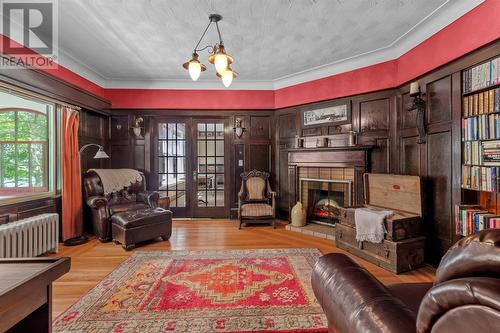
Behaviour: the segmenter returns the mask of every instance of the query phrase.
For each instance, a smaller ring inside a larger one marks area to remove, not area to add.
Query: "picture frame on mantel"
[[[319,108],[302,110],[302,123],[303,127],[316,127],[324,125],[340,125],[347,124],[351,123],[351,116],[352,111],[351,106],[351,101],[347,100]]]

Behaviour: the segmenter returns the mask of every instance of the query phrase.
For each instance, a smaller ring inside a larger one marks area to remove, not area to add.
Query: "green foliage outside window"
[[[48,128],[48,118],[46,113],[35,110],[10,108],[0,108],[0,189],[11,188],[24,188],[34,190],[38,189],[45,190],[47,178]]]

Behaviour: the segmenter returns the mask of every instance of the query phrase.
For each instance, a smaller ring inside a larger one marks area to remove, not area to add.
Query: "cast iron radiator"
[[[59,234],[59,214],[51,213],[49,214],[43,214],[25,219],[8,223],[0,226],[0,258],[11,258],[34,257],[47,252],[58,252]]]

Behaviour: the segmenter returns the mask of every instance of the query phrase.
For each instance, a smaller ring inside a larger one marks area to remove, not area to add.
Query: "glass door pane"
[[[171,203],[171,207],[186,207],[186,123],[168,122],[158,124],[158,156],[159,186],[159,191],[161,196],[166,196],[170,197]]]
[[[196,175],[197,207],[224,207],[224,127],[224,123],[220,122],[201,122],[196,125],[197,152],[196,165]]]

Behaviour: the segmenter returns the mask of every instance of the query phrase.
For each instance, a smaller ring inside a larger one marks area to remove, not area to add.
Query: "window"
[[[185,123],[161,123],[158,125],[159,135],[159,150],[158,154],[159,160],[159,188],[161,196],[169,196],[171,201],[171,207],[186,207],[186,132],[186,127]]]
[[[27,196],[46,194],[54,191],[55,162],[53,133],[54,129],[54,104],[0,90],[0,202],[16,199]]]

